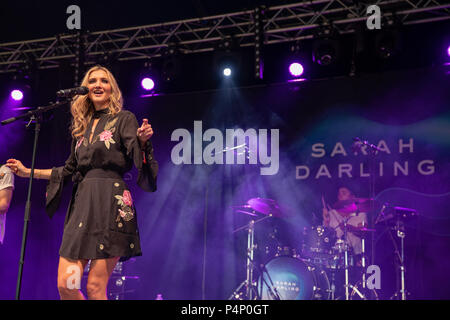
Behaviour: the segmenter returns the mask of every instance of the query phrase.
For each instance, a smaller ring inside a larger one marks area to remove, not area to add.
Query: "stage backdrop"
[[[124,297],[131,299],[154,299],[158,293],[165,299],[227,299],[245,278],[247,233],[242,229],[252,218],[236,209],[251,199],[260,197],[274,200],[281,207],[281,217],[268,219],[256,225],[256,240],[260,248],[269,243],[273,225],[284,225],[276,230],[291,247],[301,249],[302,229],[322,223],[322,196],[329,205],[335,203],[338,186],[349,186],[358,197],[375,197],[376,215],[383,204],[416,209],[419,217],[407,221],[405,243],[407,288],[412,299],[450,299],[449,276],[450,260],[450,179],[449,151],[450,143],[449,74],[438,68],[431,70],[398,71],[389,73],[318,81],[309,81],[245,88],[234,88],[231,81],[216,91],[140,97],[118,77],[125,95],[125,107],[135,113],[138,119],[148,118],[156,134],[152,139],[159,165],[158,191],[146,194],[135,185],[135,169],[126,178],[135,200],[143,250],[143,256],[124,263],[124,273],[140,278],[130,286],[134,290]],[[70,190],[66,190],[59,213],[51,220],[44,213],[45,181],[35,181],[22,287],[23,299],[57,299],[56,278],[59,247]],[[28,181],[17,177],[14,197],[8,217],[5,242],[0,248],[0,299],[14,299],[22,235],[23,217]],[[62,165],[68,155],[70,139],[67,128],[70,120],[68,109],[60,109],[44,125],[40,138],[36,167],[43,168]],[[381,269],[380,298],[388,299],[396,292],[397,273],[394,246],[387,228],[377,224],[370,254]],[[1,160],[16,156],[30,166],[33,132],[20,125],[0,128]],[[355,136],[381,149],[372,156],[366,148],[353,148]],[[12,114],[4,104],[2,116]]]

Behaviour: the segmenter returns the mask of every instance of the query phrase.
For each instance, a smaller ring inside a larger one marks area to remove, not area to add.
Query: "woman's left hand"
[[[148,119],[143,119],[143,121],[141,127],[137,129],[137,136],[140,142],[141,146],[141,147],[145,145],[146,141],[151,138],[154,132],[151,126],[148,122]]]

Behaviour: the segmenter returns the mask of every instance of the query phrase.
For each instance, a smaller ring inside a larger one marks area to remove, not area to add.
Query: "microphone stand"
[[[245,296],[247,300],[254,300],[253,292],[254,294],[254,290],[257,298],[258,291],[255,287],[253,281],[253,272],[255,268],[254,255],[254,251],[256,247],[254,241],[254,237],[255,225],[260,222],[267,219],[273,216],[269,215],[256,220],[256,221],[252,219],[248,224],[233,231],[233,234],[239,231],[244,230],[248,230],[247,239],[246,267],[246,278],[236,290],[232,294],[229,299],[230,300],[234,297],[239,296],[239,292],[241,288],[245,286]],[[269,290],[272,289],[268,286]],[[265,279],[262,280],[265,282]]]
[[[7,125],[21,119],[30,117],[27,127],[35,120],[34,140],[32,156],[31,170],[30,174],[26,204],[25,208],[23,234],[22,237],[21,253],[20,257],[15,299],[20,300],[21,287],[23,270],[28,230],[28,224],[30,220],[31,201],[32,185],[33,177],[34,179],[35,161],[39,134],[41,127],[42,117],[43,113],[47,112],[53,109],[57,108],[70,102],[69,98],[53,103],[52,102],[47,106],[43,107],[39,107],[35,110],[31,110],[24,114],[10,118],[1,122],[1,125]]]

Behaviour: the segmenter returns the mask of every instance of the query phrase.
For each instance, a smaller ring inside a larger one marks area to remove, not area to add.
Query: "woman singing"
[[[122,109],[122,95],[115,79],[108,69],[96,65],[86,73],[81,85],[89,88],[88,95],[75,97],[71,106],[72,120],[71,131],[72,137],[71,154],[63,167],[48,169],[35,169],[34,177],[38,179],[48,179],[46,199],[46,210],[51,218],[59,206],[63,186],[70,178],[75,183],[65,220],[63,237],[59,253],[60,257],[58,271],[58,288],[61,299],[85,299],[79,288],[73,281],[73,270],[78,270],[81,276],[87,263],[91,261],[87,283],[87,294],[89,299],[107,299],[107,283],[117,262],[142,255],[139,236],[136,212],[129,189],[123,180],[124,174],[129,171],[134,163],[139,172],[137,182],[142,189],[149,192],[155,192],[158,168],[158,164],[153,155],[153,149],[150,138],[154,133],[146,118],[140,127],[133,113]],[[7,164],[15,174],[21,177],[29,177],[31,170],[15,159],[8,159]]]

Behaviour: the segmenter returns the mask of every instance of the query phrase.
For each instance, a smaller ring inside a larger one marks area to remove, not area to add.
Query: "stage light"
[[[230,77],[232,72],[231,68],[227,67],[223,69],[223,75],[227,77]]]
[[[292,62],[289,67],[289,71],[292,76],[297,77],[301,76],[303,74],[304,70],[303,66],[300,63],[296,62]]]
[[[153,90],[155,86],[155,84],[153,80],[151,78],[147,77],[142,79],[141,84],[142,88],[148,91]]]
[[[11,91],[11,98],[15,100],[15,101],[19,101],[23,99],[24,96],[22,91],[17,89]]]
[[[450,58],[450,46],[448,46],[447,50],[447,54]]]
[[[214,49],[213,60],[213,66],[214,78],[220,83],[226,83],[226,85],[229,85],[235,80],[239,81],[240,68],[241,64],[241,53],[239,50],[239,45],[233,37],[227,36],[217,43]]]

